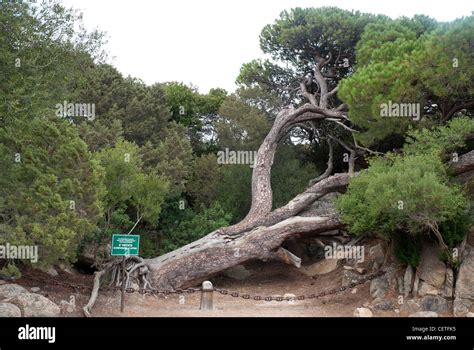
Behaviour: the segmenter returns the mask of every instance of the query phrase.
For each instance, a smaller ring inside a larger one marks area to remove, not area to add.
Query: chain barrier
[[[380,272],[367,276],[356,282],[354,282],[348,285],[321,292],[317,294],[300,295],[293,297],[270,296],[254,295],[246,293],[233,292],[226,289],[216,288],[215,286],[214,290],[222,295],[230,296],[235,298],[252,299],[256,301],[264,300],[267,301],[279,301],[277,302],[286,301],[299,300],[314,299],[342,292],[372,280],[385,274],[385,271],[378,271]],[[124,290],[130,294],[136,293],[144,295],[160,295],[183,294],[191,294],[202,290],[202,288],[192,288],[171,290],[141,289],[128,288]],[[105,289],[109,291],[121,291],[121,286],[116,287],[111,287]]]
[[[305,294],[292,297],[272,296],[252,295],[247,293],[233,292],[226,289],[216,288],[215,286],[214,290],[222,295],[249,300],[250,299],[257,301],[263,300],[268,301],[277,301],[277,302],[298,300],[315,299],[345,291],[372,280],[385,274],[385,271],[379,271],[377,273],[367,276],[356,282],[351,283],[348,285],[314,294]],[[203,288],[199,287],[200,288],[191,288],[171,290],[160,290],[152,288],[143,289],[127,288],[124,290],[130,294],[137,293],[143,295],[161,295],[166,296],[175,294],[179,295],[186,294],[192,294],[196,292],[200,292]],[[80,290],[88,292],[92,292],[92,286],[76,285],[66,282],[60,282],[52,279],[48,279],[51,284],[71,288],[75,290]],[[121,286],[111,287],[101,288],[101,289],[114,292],[121,291]]]
[[[228,295],[235,298],[252,299],[256,301],[262,300],[269,301],[278,301],[276,302],[299,300],[311,299],[315,299],[345,291],[345,290],[350,289],[374,279],[383,275],[387,272],[384,271],[380,271],[372,275],[365,277],[358,281],[342,287],[336,288],[326,291],[321,292],[317,294],[301,295],[291,297],[273,296],[251,295],[247,293],[231,292],[225,289],[215,288],[213,289],[223,295]]]

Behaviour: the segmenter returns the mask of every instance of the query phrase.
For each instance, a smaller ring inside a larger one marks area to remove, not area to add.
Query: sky
[[[235,80],[242,64],[264,56],[259,47],[259,34],[264,26],[274,22],[283,10],[298,7],[310,7],[333,6],[345,9],[387,15],[393,18],[423,13],[440,21],[450,21],[456,18],[470,15],[474,8],[472,0],[453,0],[447,1],[431,0],[269,0],[99,0],[62,0],[63,5],[83,11],[86,28],[92,29],[97,28],[108,33],[108,43],[106,48],[112,58],[110,62],[123,74],[142,79],[148,85],[156,82],[177,81],[195,85],[201,93],[207,93],[211,88],[220,87],[230,92],[235,90]]]

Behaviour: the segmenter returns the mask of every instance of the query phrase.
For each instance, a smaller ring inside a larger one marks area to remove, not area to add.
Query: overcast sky
[[[448,1],[428,0],[253,0],[63,0],[64,5],[82,10],[86,27],[91,28],[98,28],[109,34],[107,49],[114,58],[112,62],[123,74],[139,78],[149,84],[167,81],[180,81],[196,85],[202,93],[207,93],[210,88],[223,87],[230,92],[235,89],[235,80],[242,64],[256,58],[262,57],[258,39],[261,30],[266,24],[273,23],[282,10],[297,7],[335,6],[349,10],[384,14],[394,18],[402,15],[411,17],[415,14],[424,14],[441,21],[449,21],[459,17],[470,15],[474,8],[472,0],[452,0]]]

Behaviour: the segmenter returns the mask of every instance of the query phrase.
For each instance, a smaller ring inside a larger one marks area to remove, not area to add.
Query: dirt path
[[[371,300],[369,292],[369,282],[357,287],[354,294],[349,290],[338,294],[315,299],[288,301],[258,301],[232,297],[214,293],[214,303],[216,310],[212,311],[199,311],[200,293],[179,295],[161,296],[144,296],[137,294],[127,294],[126,299],[126,308],[123,315],[120,311],[120,292],[99,296],[98,302],[93,312],[94,316],[132,316],[155,317],[299,317],[352,316],[355,308],[361,307],[364,302]],[[287,293],[296,295],[317,293],[341,286],[341,278],[342,274],[340,269],[313,279],[301,273],[298,269],[279,263],[254,263],[249,269],[253,275],[242,281],[235,280],[227,277],[220,277],[212,280],[215,286],[222,289],[227,289],[232,292],[247,293],[251,295],[274,296],[282,296]],[[393,312],[383,313],[383,316],[398,316]]]
[[[92,311],[92,316],[115,317],[236,317],[242,316],[251,317],[313,317],[352,316],[355,309],[372,300],[369,291],[370,282],[367,282],[353,289],[316,299],[288,301],[258,301],[232,297],[214,293],[215,311],[199,311],[200,293],[163,296],[132,294],[127,294],[125,312],[120,313],[120,292],[101,292],[95,306]],[[272,296],[282,296],[287,293],[297,295],[315,294],[341,286],[342,266],[330,273],[314,277],[308,277],[294,267],[279,263],[264,263],[256,262],[247,267],[252,274],[244,280],[237,280],[223,276],[212,279],[214,286],[232,292],[247,293],[251,295]],[[58,304],[63,300],[68,301],[73,295],[76,303],[76,311],[64,314],[64,316],[82,316],[82,306],[88,302],[89,292],[53,284],[53,280],[63,283],[92,286],[92,276],[77,273],[73,275],[62,272],[55,278],[37,271],[27,271],[18,283],[26,288],[39,287],[40,293]],[[399,316],[393,311],[386,312],[374,312],[374,316]],[[396,296],[390,298],[395,304]]]

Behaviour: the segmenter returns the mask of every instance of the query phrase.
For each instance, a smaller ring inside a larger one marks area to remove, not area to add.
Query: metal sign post
[[[124,307],[126,275],[125,269],[126,267],[126,257],[133,256],[138,256],[139,251],[140,235],[117,234],[112,235],[111,256],[122,256],[122,275],[121,298],[121,312],[124,312]]]

